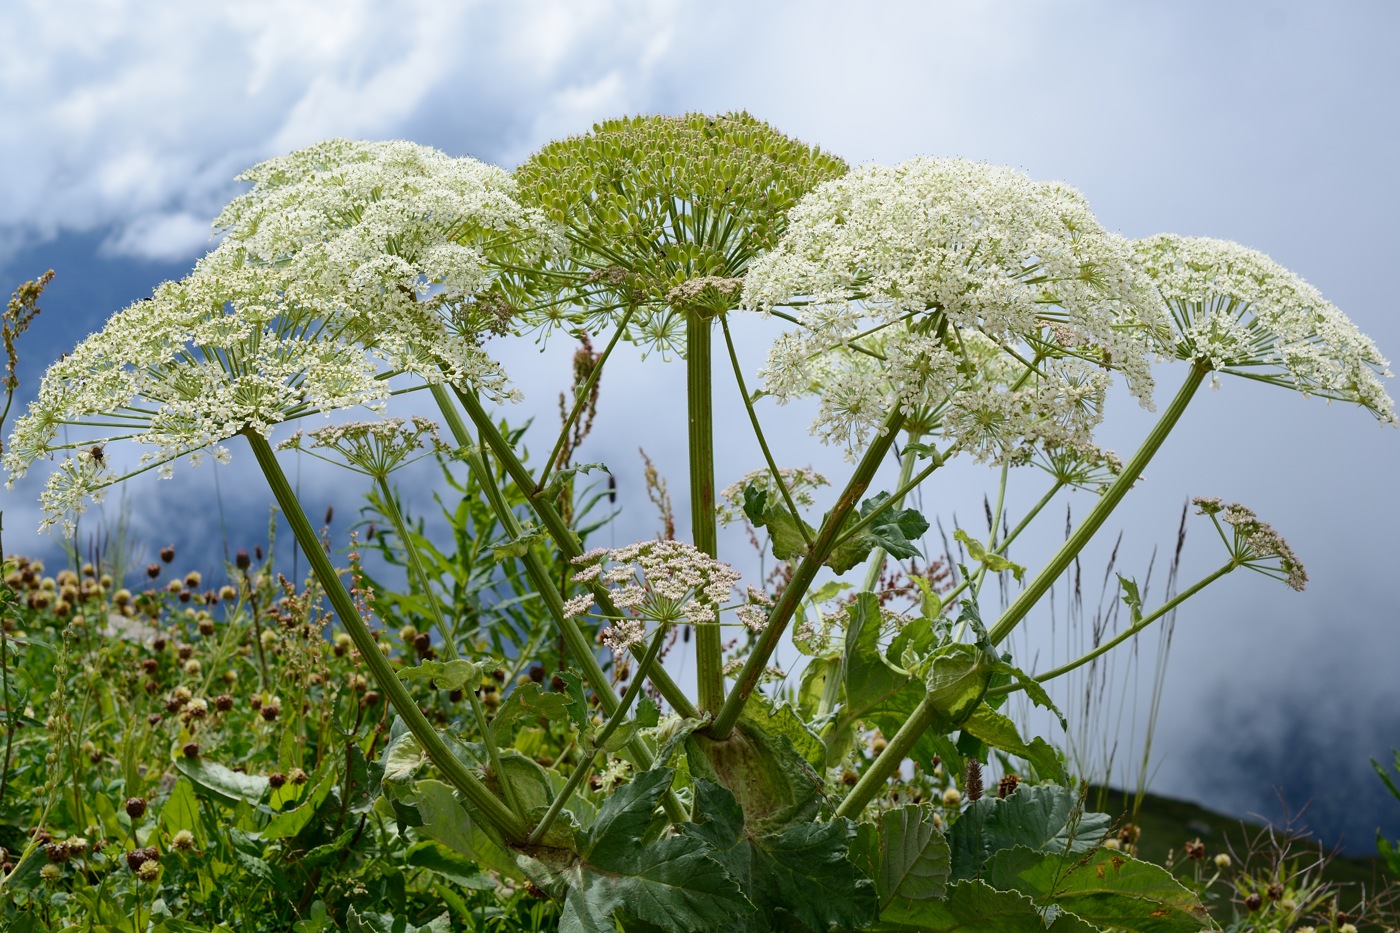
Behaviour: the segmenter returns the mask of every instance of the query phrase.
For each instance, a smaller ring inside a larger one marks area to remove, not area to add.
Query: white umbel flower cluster
[[[1194,497],[1191,503],[1197,507],[1197,513],[1211,518],[1234,557],[1241,565],[1281,580],[1297,591],[1305,590],[1308,577],[1302,563],[1283,537],[1267,523],[1260,520],[1252,510],[1238,503],[1226,503],[1218,497]],[[1229,538],[1221,526],[1222,522],[1231,527]]]
[[[1000,390],[983,381],[983,399],[971,408],[984,413],[965,424],[977,434],[992,428],[1004,438],[994,445],[966,436],[957,423],[943,425],[944,433],[985,457],[1015,446],[1020,429],[1047,420],[1041,402],[1081,396],[1098,367],[1122,371],[1132,392],[1146,405],[1153,389],[1148,356],[1167,325],[1161,300],[1134,262],[1130,243],[1102,229],[1079,194],[1064,185],[1034,182],[1019,172],[958,159],[918,159],[893,167],[869,167],[823,185],[805,197],[790,213],[788,231],[773,251],[750,265],[742,305],[762,311],[785,305],[795,308],[803,329],[781,337],[770,352],[764,375],[766,389],[781,401],[816,391],[824,401],[814,432],[855,451],[897,405],[908,414],[937,410],[964,388],[975,365],[967,348],[975,333],[995,345],[1020,372],[1010,385],[1021,395],[1004,401],[990,396]],[[1089,419],[1066,440],[1082,441],[1095,419]],[[878,347],[863,344],[878,333]]]
[[[548,231],[536,216],[511,202],[512,183],[506,173],[469,159],[454,159],[413,144],[333,141],[263,164],[244,176],[255,185],[218,219],[230,235],[183,280],[166,284],[118,314],[45,373],[37,398],[17,425],[4,456],[11,483],[37,458],[67,453],[43,494],[44,528],[60,521],[71,530],[73,517],[106,486],[122,479],[90,451],[114,441],[132,440],[143,450],[136,473],[189,455],[197,461],[208,448],[223,460],[219,442],[247,430],[267,436],[272,425],[310,414],[359,406],[380,407],[398,374],[453,381],[498,401],[511,395],[503,372],[478,346],[487,323],[470,304],[472,295],[489,284],[486,253],[549,248]]]
[[[1178,358],[1192,360],[1217,372],[1230,373],[1291,388],[1304,394],[1361,404],[1384,423],[1397,424],[1394,405],[1380,381],[1392,375],[1376,346],[1340,311],[1307,282],[1263,254],[1228,241],[1161,234],[1135,243],[1140,263],[1154,279],[1170,311],[1174,327],[1174,353]]]
[[[644,639],[646,621],[667,625],[674,623],[715,624],[720,608],[728,602],[741,576],[738,571],[684,542],[669,540],[649,540],[614,549],[597,549],[573,559],[581,568],[574,575],[574,582],[586,584],[596,581],[608,587],[611,600],[620,610],[633,613],[635,618],[614,620],[604,639],[614,650],[621,650]],[[592,600],[575,599],[568,603],[565,614],[576,615],[587,611]]]

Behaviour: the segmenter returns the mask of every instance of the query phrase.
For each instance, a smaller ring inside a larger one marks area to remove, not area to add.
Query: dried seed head
[[[145,798],[141,797],[131,797],[126,800],[124,805],[125,811],[130,818],[134,820],[140,819],[146,813],[147,807],[147,802]]]

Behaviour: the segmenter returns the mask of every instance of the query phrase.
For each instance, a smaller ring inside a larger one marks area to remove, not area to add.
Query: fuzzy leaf
[[[1052,853],[1082,853],[1095,848],[1109,827],[1108,817],[1102,814],[1081,814],[1077,796],[1066,788],[1051,784],[1039,785],[1022,784],[1006,798],[985,797],[973,802],[952,826],[948,836],[952,855],[951,879],[955,881],[980,877],[986,860],[1000,850],[1021,846]]]
[[[746,829],[745,815],[730,791],[707,780],[695,781],[697,822],[682,825],[682,831],[687,837],[703,839],[758,910],[741,929],[755,933],[777,930],[825,931],[832,928],[864,928],[875,916],[877,908],[872,883],[859,872],[848,855],[856,827],[849,820],[837,819],[827,823],[808,822],[788,824],[774,832],[757,834]]]
[[[614,933],[618,914],[628,915],[672,933],[734,929],[735,923],[753,909],[710,852],[712,848],[701,839],[684,836],[670,837],[646,845],[643,841],[657,805],[670,784],[673,773],[670,769],[654,769],[640,774],[605,801],[595,821],[579,838],[578,857],[546,871],[568,887],[559,929],[563,933]]]
[[[948,843],[936,824],[934,810],[929,804],[906,806],[880,813],[875,822],[862,824],[857,862],[874,880],[882,922],[915,922],[921,901],[943,899],[950,868],[950,856]]]
[[[1031,897],[1039,907],[1054,907],[1070,912],[1098,927],[1132,930],[1136,933],[1191,933],[1213,925],[1199,899],[1163,868],[1111,850],[1097,849],[1082,858],[1019,847],[997,853],[985,865],[983,877],[987,883],[1004,890],[1013,890]]]

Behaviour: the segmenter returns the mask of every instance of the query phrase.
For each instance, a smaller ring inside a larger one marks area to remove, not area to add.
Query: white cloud
[[[0,110],[18,131],[0,136],[0,248],[69,232],[112,231],[107,248],[125,255],[165,258],[193,256],[208,235],[194,236],[189,218],[211,219],[237,189],[232,177],[256,161],[329,136],[376,138],[403,136],[487,158],[520,157],[543,141],[538,133],[572,131],[611,110],[638,106],[676,14],[676,2],[535,0],[517,4],[308,0],[296,3],[251,0],[235,9],[192,4],[147,5],[128,0],[69,2],[61,13],[51,4],[31,2],[9,9],[0,24],[0,43],[14,51],[0,66]]]

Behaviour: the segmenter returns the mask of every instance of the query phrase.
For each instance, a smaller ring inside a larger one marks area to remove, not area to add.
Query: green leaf
[[[368,912],[358,913],[352,905],[348,910],[346,928],[349,933],[450,933],[452,928],[450,914],[446,911],[422,926],[409,923],[405,918],[386,914]]]
[[[943,899],[950,868],[950,853],[948,843],[938,827],[933,806],[925,804],[906,806],[880,813],[875,823],[862,824],[860,856],[856,861],[874,880],[881,922],[914,922],[920,902]]]
[[[328,771],[318,783],[306,800],[297,807],[279,814],[273,818],[261,832],[260,836],[266,840],[294,837],[309,825],[320,807],[325,803],[335,783],[335,774]]]
[[[988,552],[980,542],[972,538],[964,529],[959,528],[954,531],[954,539],[963,544],[970,558],[986,566],[989,571],[996,573],[1010,571],[1018,582],[1024,581],[1025,567],[1017,564],[996,553]]]
[[[468,689],[475,690],[480,686],[483,668],[481,664],[460,659],[454,659],[446,662],[429,660],[400,670],[398,676],[403,681],[424,680],[432,681],[438,689],[451,691]]]
[[[215,762],[202,758],[181,758],[175,760],[176,768],[191,782],[196,790],[205,796],[211,797],[232,807],[241,801],[255,804],[266,794],[269,784],[268,777],[237,772]]]
[[[948,835],[952,856],[951,881],[980,877],[986,860],[1000,850],[1021,846],[1052,853],[1082,853],[1095,848],[1109,828],[1109,818],[1103,814],[1081,813],[1077,795],[1066,788],[1051,784],[1037,785],[1022,784],[1005,799],[985,797],[973,802],[953,824]]]
[[[1131,615],[1132,623],[1139,623],[1142,618],[1142,601],[1136,581],[1118,574],[1118,579],[1123,601],[1129,608]]]
[[[744,490],[744,512],[755,528],[767,528],[774,557],[781,560],[793,560],[801,557],[807,552],[807,540],[815,538],[816,530],[792,513],[778,496],[772,495],[769,490],[748,486]]]
[[[160,811],[160,824],[165,832],[172,836],[183,829],[194,834],[201,845],[205,844],[204,834],[200,825],[198,800],[192,783],[186,778],[177,779],[169,796],[163,804]]]
[[[716,741],[700,733],[692,734],[687,740],[687,761],[691,775],[725,786],[737,798],[750,833],[769,832],[787,824],[805,822],[813,818],[821,806],[822,780],[805,758],[797,752],[787,736],[770,734],[750,720],[741,719],[725,740]]]
[[[548,499],[556,497],[563,492],[566,483],[570,483],[580,474],[584,474],[595,471],[610,472],[605,464],[600,462],[575,465],[553,472],[548,481],[540,491],[539,495]]]
[[[456,797],[451,786],[435,780],[425,779],[417,782],[414,803],[423,822],[419,831],[451,849],[464,855],[481,865],[512,877],[519,877],[519,872],[512,854],[497,842],[481,823],[475,821]]]
[[[961,930],[970,933],[1046,933],[1047,926],[1034,902],[1027,897],[1011,892],[998,890],[980,881],[972,880],[950,885],[945,899],[918,902],[917,908],[896,922],[882,920],[874,929],[915,933],[954,933]]]
[[[891,664],[881,652],[878,640],[881,621],[878,598],[873,593],[861,593],[849,607],[844,656],[846,681],[846,715],[852,720],[866,718],[872,711],[889,706],[896,709],[913,708],[908,702],[911,698],[915,705],[925,695],[924,685],[909,674]],[[900,694],[906,694],[904,702],[890,702]]]
[[[509,746],[517,724],[521,720],[562,720],[568,716],[567,699],[564,694],[551,691],[542,691],[539,684],[529,683],[517,687],[510,692],[489,724],[487,740],[499,747]]]
[[[1099,927],[1125,929],[1141,933],[1191,933],[1213,925],[1199,899],[1162,867],[1129,857],[1121,852],[1101,848],[1077,858],[1020,847],[999,852],[986,862],[983,879],[995,887],[1027,894],[1041,907],[1057,907]]]
[[[636,710],[634,714],[634,720],[638,728],[649,729],[657,726],[660,719],[660,708],[651,697],[644,694],[638,699]]]
[[[702,779],[695,782],[697,822],[682,825],[685,836],[704,840],[759,911],[743,929],[760,933],[775,929],[821,931],[833,928],[864,928],[876,916],[877,906],[873,884],[861,874],[848,855],[857,828],[850,821],[839,818],[828,823],[808,822],[788,824],[773,832],[756,834],[746,829],[745,815],[734,796],[722,786]]]
[[[997,659],[982,647],[963,643],[952,643],[936,649],[925,677],[928,698],[941,719],[950,727],[958,727],[973,713],[981,702],[998,663]]]
[[[769,707],[766,702],[751,701],[745,706],[740,719],[750,722],[769,736],[786,738],[797,752],[815,769],[824,768],[825,750],[821,738],[814,733],[787,703],[777,703]]]
[[[427,761],[427,755],[411,732],[404,732],[392,739],[382,757],[381,790],[388,796],[401,795],[412,779]]]
[[[406,860],[409,865],[435,872],[458,886],[477,891],[490,891],[496,888],[496,882],[489,876],[482,873],[475,862],[434,841],[425,840],[410,847],[406,854]]]
[[[920,552],[916,544],[929,527],[927,520],[915,509],[890,509],[883,511],[873,522],[833,550],[824,563],[840,575],[863,561],[875,547],[880,547],[893,557],[904,559],[917,557]],[[889,494],[883,492],[861,503],[858,515],[852,515],[848,520],[854,525],[882,506],[889,498]]]
[[[510,539],[503,543],[492,547],[493,559],[499,562],[507,560],[523,558],[535,545],[544,543],[548,537],[542,532],[528,528],[518,536]]]
[[[660,798],[669,787],[673,773],[670,769],[654,769],[638,775],[606,800],[593,824],[581,836],[577,859],[557,850],[536,852],[539,857],[522,856],[522,865],[545,887],[566,885],[565,905],[559,928],[562,933],[615,933],[618,915],[630,916],[671,933],[729,930],[753,909],[702,840],[685,836],[669,837],[646,845],[643,841]]]
[[[1022,739],[1013,721],[983,703],[975,709],[973,714],[961,724],[964,731],[990,746],[1021,757],[1033,765],[1038,776],[1060,782],[1065,779],[1062,763],[1058,751],[1041,738],[1036,736],[1029,744]]]

